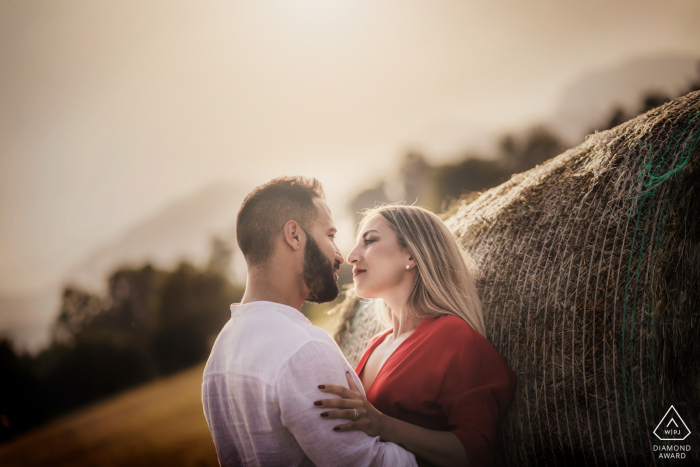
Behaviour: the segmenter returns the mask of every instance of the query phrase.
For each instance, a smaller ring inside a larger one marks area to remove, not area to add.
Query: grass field
[[[169,378],[163,379],[123,393],[112,398],[59,419],[0,446],[0,466],[133,466],[218,466],[215,449],[203,415],[200,397],[203,364]]]
[[[0,467],[62,466],[81,467],[94,466],[107,467],[174,466],[191,467],[218,466],[215,448],[204,417],[201,402],[201,385],[204,363],[170,377],[152,382],[58,419],[12,440],[0,446]],[[338,323],[338,317],[328,315],[320,308],[309,314],[313,322],[331,332]]]

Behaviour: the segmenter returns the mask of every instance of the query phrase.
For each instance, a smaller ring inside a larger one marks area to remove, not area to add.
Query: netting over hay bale
[[[510,465],[549,462],[634,465],[662,463],[653,445],[691,445],[686,458],[699,459],[700,448],[700,91],[672,101],[613,129],[590,136],[586,142],[460,206],[445,222],[480,267],[480,294],[484,305],[487,336],[519,378],[509,413],[500,425],[497,463]],[[342,305],[345,321],[336,338],[352,364],[356,363],[369,338],[381,329],[365,305],[350,294]],[[684,441],[661,441],[652,433],[672,404],[692,432]]]

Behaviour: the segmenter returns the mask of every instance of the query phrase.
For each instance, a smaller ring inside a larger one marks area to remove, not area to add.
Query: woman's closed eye
[[[369,245],[369,244],[374,242],[378,240],[375,238],[365,238],[364,241],[365,245]]]

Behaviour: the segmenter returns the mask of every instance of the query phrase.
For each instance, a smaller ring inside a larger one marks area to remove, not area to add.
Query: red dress
[[[516,377],[494,347],[465,321],[453,315],[444,315],[439,317],[423,319],[417,328],[387,359],[370,387],[365,389],[368,401],[382,413],[409,423],[428,429],[453,432],[463,444],[472,465],[491,465],[494,460],[496,445],[496,431],[499,421],[504,415],[515,389]],[[359,375],[370,355],[392,330],[390,329],[373,337],[354,371]]]

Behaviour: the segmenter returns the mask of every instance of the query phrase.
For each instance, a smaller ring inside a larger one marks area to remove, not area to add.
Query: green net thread
[[[623,305],[622,334],[622,364],[623,388],[630,441],[634,452],[634,440],[630,423],[629,404],[627,396],[625,346],[626,317],[633,256],[640,221],[645,205],[648,206],[647,220],[641,236],[637,269],[635,276],[635,289],[631,305],[630,344],[630,376],[636,425],[640,428],[634,381],[634,323],[637,305],[636,301],[639,283],[639,276],[643,259],[644,245],[653,208],[653,202],[657,190],[665,181],[670,180],[670,201],[666,210],[667,195],[662,201],[662,209],[655,235],[650,241],[654,243],[653,254],[661,250],[666,236],[666,227],[677,192],[678,184],[678,174],[687,166],[695,149],[700,141],[700,132],[691,133],[691,127],[700,114],[700,109],[697,109],[686,125],[681,129],[675,131],[665,149],[655,157],[651,143],[635,140],[638,144],[646,147],[648,157],[641,161],[638,180],[642,188],[638,195],[631,198],[637,200],[635,212],[631,214],[628,209],[628,217],[637,217],[630,253]],[[652,350],[653,372],[653,381],[657,380],[658,376],[655,363],[656,357],[654,342],[654,329],[653,312],[651,312],[651,333],[650,338]],[[675,155],[683,141],[685,143],[679,156],[679,163],[673,168]],[[649,403],[652,420],[655,419],[654,403],[650,397]],[[646,347],[647,369],[649,368],[649,346]],[[640,429],[638,430],[640,447],[643,446]],[[650,288],[653,284],[654,278],[652,269],[650,280]],[[649,327],[649,322],[647,322],[647,334]],[[644,456],[646,451],[642,449]]]

